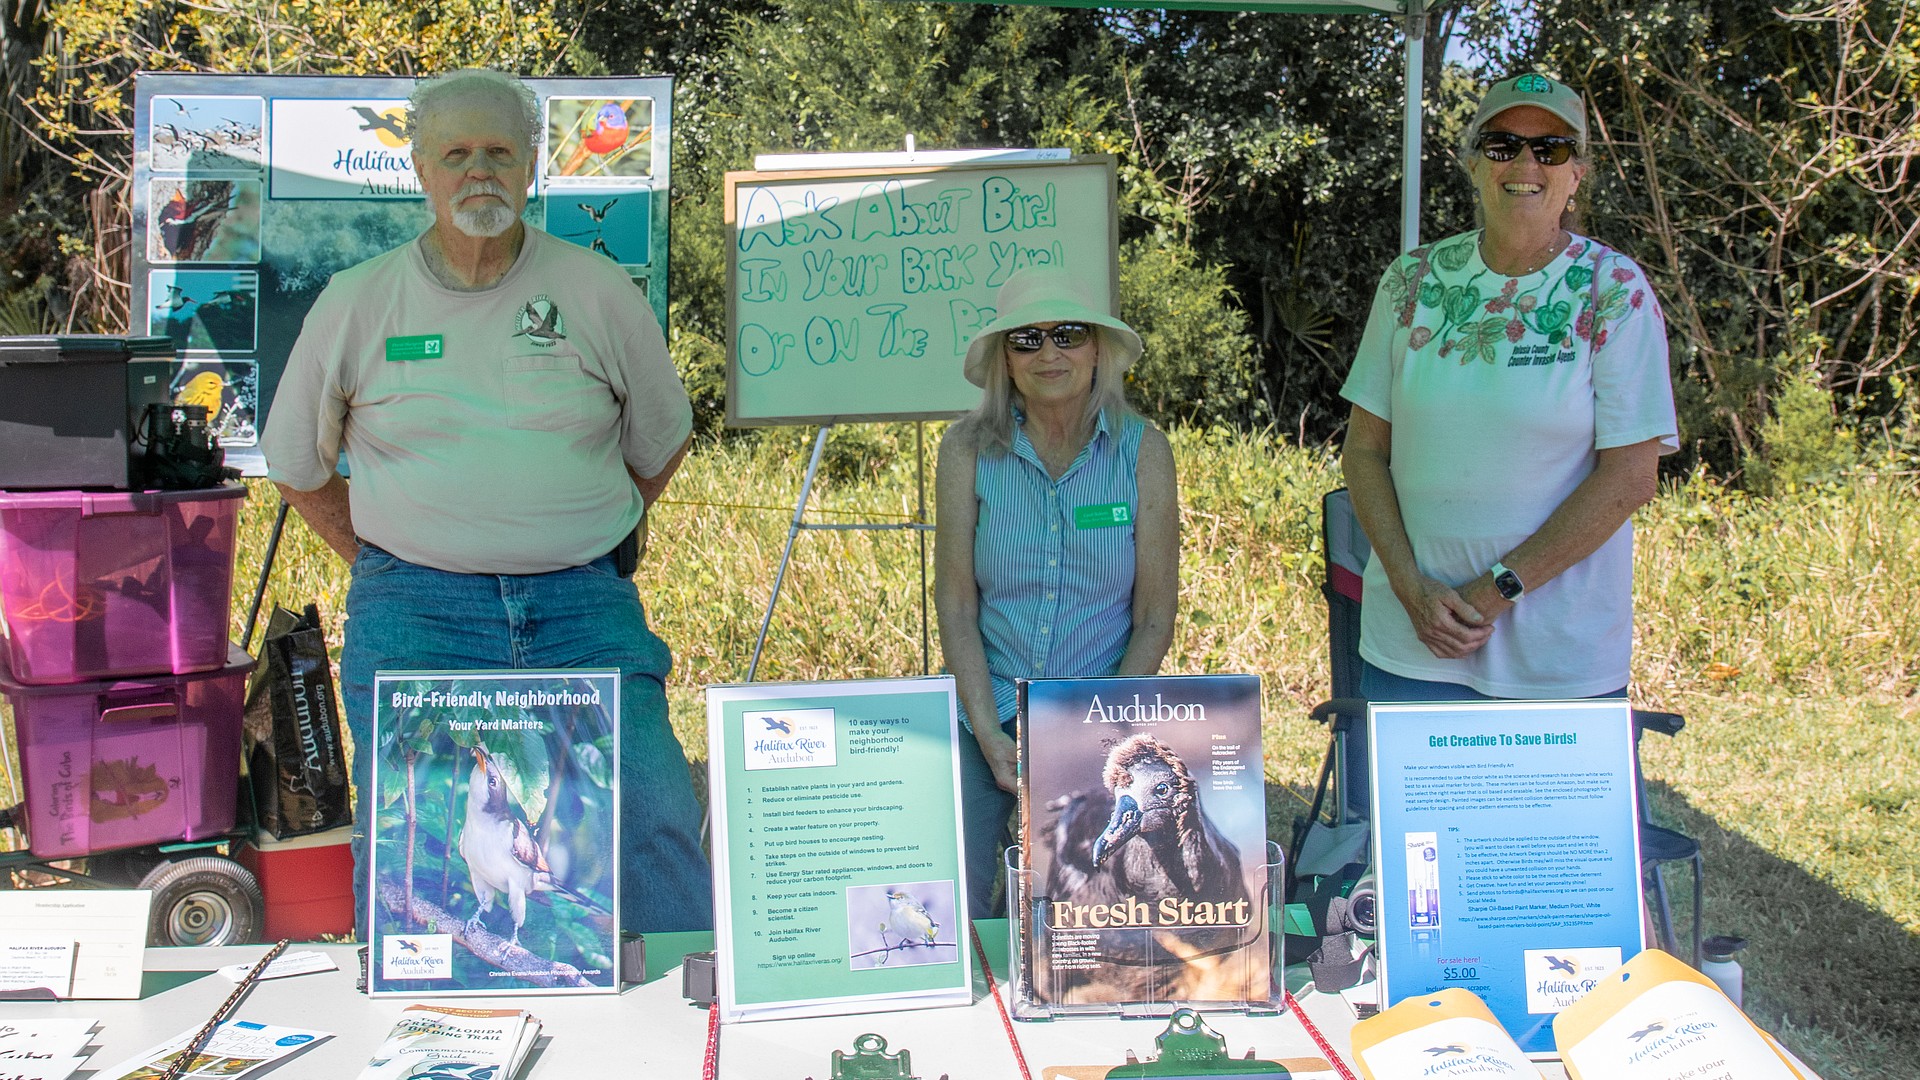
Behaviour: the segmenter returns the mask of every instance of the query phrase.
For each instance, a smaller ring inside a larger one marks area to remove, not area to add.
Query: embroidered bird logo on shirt
[[[559,309],[550,299],[542,296],[529,301],[519,313],[514,337],[524,336],[538,345],[549,346],[566,338]]]

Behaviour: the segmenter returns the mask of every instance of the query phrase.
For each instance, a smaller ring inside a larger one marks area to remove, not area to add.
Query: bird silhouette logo
[[[394,943],[404,952],[416,954],[420,953],[421,949],[419,943],[409,938],[395,938]]]
[[[1628,1036],[1636,1043],[1641,1042],[1650,1036],[1663,1030],[1666,1024],[1662,1021],[1654,1021],[1645,1027],[1633,1032]]]
[[[794,730],[792,722],[784,717],[767,716],[762,718],[769,731],[791,736]]]
[[[1560,971],[1569,976],[1577,976],[1579,972],[1576,963],[1570,959],[1563,959],[1550,955],[1545,955],[1544,958],[1550,971]]]
[[[358,130],[374,132],[382,144],[390,148],[399,148],[409,145],[411,138],[407,128],[404,108],[393,107],[378,111],[367,106],[351,106],[352,111],[358,115],[362,121]]]
[[[514,337],[525,337],[536,345],[549,347],[566,338],[563,321],[558,306],[543,294],[527,302],[517,316]]]
[[[1457,1043],[1453,1043],[1441,1046],[1428,1047],[1425,1052],[1437,1058],[1449,1055],[1466,1055],[1470,1053],[1471,1047]]]

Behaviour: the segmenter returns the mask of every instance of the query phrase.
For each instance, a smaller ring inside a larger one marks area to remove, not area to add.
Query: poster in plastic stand
[[[171,337],[181,358],[170,385],[176,403],[204,406],[229,463],[249,475],[265,475],[258,441],[290,352],[312,304],[334,273],[410,242],[433,222],[413,171],[405,104],[415,81],[406,78],[142,73],[135,83],[131,334]],[[530,78],[544,134],[524,220],[560,238],[597,252],[621,265],[664,328],[666,321],[672,78],[656,77]]]
[[[1269,886],[1259,678],[1250,674],[1022,680],[1018,685],[1025,886],[1015,890],[1027,992],[1016,1002],[1025,1016],[1127,1005],[1211,1004],[1268,1008],[1275,995],[1268,907]]]
[[[375,676],[373,814],[369,835],[368,991],[372,995],[477,995],[617,992],[619,819],[619,672],[612,668],[460,672],[381,671]]]
[[[714,686],[707,689],[712,844],[716,901],[717,989],[721,1020],[733,1021],[850,1014],[970,1003],[972,962],[964,887],[955,693],[951,676],[900,679]]]
[[[1553,1018],[1644,948],[1632,719],[1625,701],[1504,702],[1372,705],[1368,719],[1374,800],[1373,841],[1379,898],[1377,923],[1383,1006],[1455,986],[1478,994],[1528,1056],[1554,1055]]]

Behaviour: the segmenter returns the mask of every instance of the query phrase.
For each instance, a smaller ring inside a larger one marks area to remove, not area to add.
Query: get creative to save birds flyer
[[[381,672],[376,675],[374,813],[369,839],[371,895],[369,993],[406,995],[616,992],[618,805],[619,672],[570,670],[468,673]]]

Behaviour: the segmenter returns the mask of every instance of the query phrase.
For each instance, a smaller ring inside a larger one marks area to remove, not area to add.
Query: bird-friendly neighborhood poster
[[[752,1020],[968,1004],[973,972],[963,883],[955,699],[951,676],[904,679],[718,686],[707,689],[719,1006],[722,1020]]]
[[[606,992],[616,991],[619,683],[617,669],[477,672],[378,672],[374,720],[373,819],[370,830],[370,995]]]
[[[1117,1006],[1206,1005],[1270,1009],[1278,995],[1273,968],[1259,678],[1251,674],[1032,680],[1019,683],[1023,876],[1015,891],[1022,973],[1015,986],[1016,1014],[1027,1018],[1116,1011]]]
[[[171,383],[176,403],[205,406],[230,463],[250,475],[265,475],[258,439],[291,349],[313,302],[334,273],[411,241],[432,222],[413,171],[405,104],[414,80],[383,77],[156,74],[135,79],[131,334],[171,337],[182,360]],[[666,326],[671,77],[526,79],[537,96],[543,139],[525,219],[557,237],[601,253],[624,268],[662,325]]]
[[[1625,701],[1373,705],[1369,711],[1369,744],[1372,749],[1373,845],[1378,886],[1377,940],[1382,963],[1382,1006],[1456,986],[1476,993],[1529,1056],[1554,1053],[1553,1018],[1643,949],[1632,716]]]

